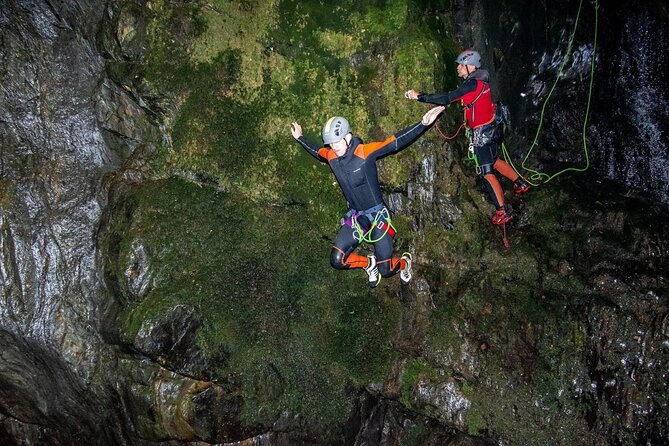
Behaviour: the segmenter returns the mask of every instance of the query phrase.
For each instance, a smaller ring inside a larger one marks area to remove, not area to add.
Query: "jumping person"
[[[331,265],[337,269],[363,268],[368,276],[368,282],[371,287],[377,287],[382,277],[389,277],[399,273],[402,284],[408,284],[412,276],[412,258],[410,253],[404,253],[401,257],[393,256],[393,241],[395,231],[391,224],[390,213],[383,199],[379,184],[376,162],[379,158],[405,149],[420,137],[435,121],[445,107],[433,107],[425,114],[421,121],[397,133],[381,142],[364,143],[359,137],[353,135],[348,121],[340,116],[331,117],[325,124],[322,131],[322,137],[325,148],[313,143],[303,136],[301,126],[296,122],[291,123],[291,134],[311,156],[324,163],[328,163],[348,203],[349,210],[341,220],[341,225],[330,255]],[[365,256],[353,252],[363,241],[374,244],[374,255]]]
[[[487,70],[481,69],[481,58],[479,52],[472,50],[466,50],[458,55],[455,61],[457,65],[457,75],[465,80],[457,89],[447,93],[440,93],[428,94],[412,90],[406,91],[405,96],[410,99],[438,105],[445,105],[458,101],[463,105],[466,123],[470,130],[470,149],[473,153],[477,162],[477,173],[482,179],[496,210],[491,219],[493,224],[501,225],[511,220],[512,215],[505,205],[503,189],[493,171],[498,172],[513,182],[514,192],[518,195],[525,193],[530,189],[530,185],[520,177],[508,163],[498,158],[500,146],[503,140],[503,135],[500,124],[495,121],[495,106],[493,102],[489,84],[489,75]]]

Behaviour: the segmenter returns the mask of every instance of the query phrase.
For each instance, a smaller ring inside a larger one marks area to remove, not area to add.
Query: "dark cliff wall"
[[[123,444],[126,429],[132,429],[124,419],[124,408],[110,378],[119,354],[103,339],[105,315],[116,306],[103,284],[97,233],[107,201],[109,177],[115,175],[129,154],[152,143],[152,138],[141,132],[151,125],[132,122],[142,109],[119,87],[107,79],[95,38],[106,12],[99,2],[8,1],[0,4],[1,58],[0,155],[1,159],[0,202],[0,242],[2,257],[0,272],[0,330],[2,334],[2,370],[1,375],[3,426],[18,442],[57,444],[98,441],[102,444]]]

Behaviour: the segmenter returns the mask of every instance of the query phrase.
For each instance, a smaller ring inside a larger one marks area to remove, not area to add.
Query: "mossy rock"
[[[315,227],[303,218],[303,207],[261,205],[242,197],[206,188],[178,179],[147,184],[120,201],[134,204],[118,215],[108,239],[119,253],[116,263],[108,265],[117,272],[113,277],[123,277],[132,240],[141,238],[150,254],[149,265],[152,280],[149,291],[141,301],[125,303],[120,315],[121,338],[130,343],[144,327],[159,319],[175,305],[188,305],[196,310],[201,325],[197,333],[197,342],[201,351],[215,368],[215,380],[235,383],[245,402],[244,413],[250,423],[277,416],[283,409],[336,423],[346,419],[351,408],[345,389],[385,380],[391,366],[394,328],[402,306],[398,301],[384,296],[383,285],[376,292],[368,289],[363,271],[336,271],[329,266],[329,245]],[[123,230],[122,234],[112,234],[116,227]]]

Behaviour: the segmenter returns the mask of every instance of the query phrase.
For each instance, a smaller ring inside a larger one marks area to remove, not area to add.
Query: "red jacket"
[[[495,105],[492,100],[492,97],[488,80],[489,76],[487,70],[477,69],[470,74],[467,78],[457,89],[447,93],[423,94],[422,92],[418,97],[418,101],[441,105],[447,105],[456,101],[460,101],[460,103],[464,108],[466,124],[472,129],[488,124],[494,121],[495,115]]]

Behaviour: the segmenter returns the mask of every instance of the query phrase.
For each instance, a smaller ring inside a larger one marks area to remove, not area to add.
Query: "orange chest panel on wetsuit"
[[[319,155],[326,159],[348,203],[350,208],[360,211],[366,210],[383,203],[383,196],[379,184],[376,162],[376,155],[378,150],[389,145],[396,139],[394,135],[382,142],[374,142],[365,144],[358,138],[353,138],[350,146],[344,155],[338,157],[332,149],[326,148],[320,148]]]
[[[495,106],[493,102],[489,84],[481,80],[477,80],[477,85],[475,90],[467,93],[460,98],[460,102],[464,109],[465,117],[468,126],[472,129],[491,123],[494,119],[495,111]]]

